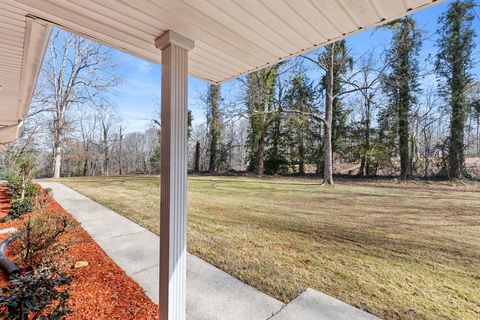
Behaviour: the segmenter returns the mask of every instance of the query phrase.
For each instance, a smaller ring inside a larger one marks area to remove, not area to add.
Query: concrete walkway
[[[292,301],[273,317],[269,320],[295,320],[299,319],[306,320],[379,320],[381,319],[368,313],[360,310],[339,300],[310,288],[309,288]]]
[[[139,283],[149,297],[158,304],[159,277],[159,237],[153,233],[126,218],[59,183],[40,181],[41,186],[53,189],[55,200],[78,221],[108,255],[132,278]],[[247,285],[215,267],[192,255],[188,255],[187,262],[187,320],[266,320],[283,308],[283,303]]]

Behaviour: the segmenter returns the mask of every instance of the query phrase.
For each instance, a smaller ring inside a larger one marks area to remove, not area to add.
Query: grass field
[[[322,291],[386,319],[480,319],[480,192],[458,192],[451,189],[428,189],[421,186],[413,188],[395,184],[351,183],[343,182],[331,188],[318,185],[312,180],[238,178],[231,177],[189,177],[188,246],[189,251],[272,296],[287,302],[309,287]],[[61,179],[63,183],[158,233],[159,227],[159,177],[142,176],[138,177],[97,177]]]

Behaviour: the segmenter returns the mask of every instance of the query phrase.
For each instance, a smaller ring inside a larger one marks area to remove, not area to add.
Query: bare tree
[[[374,111],[378,106],[375,98],[377,95],[380,88],[379,84],[383,70],[385,66],[380,67],[376,65],[377,58],[375,57],[375,53],[372,51],[361,59],[359,65],[360,70],[358,76],[358,84],[354,83],[351,83],[353,86],[359,88],[362,102],[360,110],[361,110],[361,120],[363,132],[362,136],[363,140],[360,148],[360,163],[359,176],[371,175],[372,173],[371,161],[372,145],[372,120]]]
[[[55,31],[49,43],[47,56],[41,72],[41,80],[44,84],[40,86],[36,96],[39,99],[34,102],[31,114],[34,115],[40,113],[47,112],[51,115],[48,120],[51,128],[54,160],[53,167],[53,176],[56,178],[60,177],[64,144],[67,130],[72,124],[70,117],[71,110],[75,107],[82,107],[100,105],[105,102],[108,95],[120,82],[120,77],[114,71],[116,65],[112,60],[112,54],[111,50],[101,45],[63,31]]]
[[[123,173],[123,135],[122,131],[123,129],[123,125],[120,125],[119,128],[119,135],[118,162],[118,169],[119,175],[122,175]]]
[[[102,105],[96,108],[96,114],[101,132],[100,133],[101,137],[100,137],[102,148],[101,146],[103,158],[102,159],[103,164],[102,167],[102,175],[109,175],[110,171],[111,150],[113,147],[112,141],[113,139],[112,134],[113,127],[118,121],[115,109],[109,105]]]
[[[83,177],[88,175],[89,167],[91,167],[92,158],[94,153],[95,141],[95,135],[98,123],[97,122],[97,117],[91,115],[91,108],[84,108],[80,109],[79,124],[79,130],[81,141],[83,148],[82,148],[80,157],[83,163],[82,172]]]
[[[316,59],[306,56],[303,57],[313,63],[324,71],[323,85],[325,92],[325,110],[323,116],[310,112],[307,114],[317,120],[322,122],[324,130],[323,141],[323,159],[324,163],[323,174],[324,184],[333,185],[333,156],[332,133],[335,107],[343,95],[363,90],[368,87],[372,87],[375,82],[369,81],[366,86],[360,85],[355,81],[359,72],[355,72],[348,74],[348,71],[352,69],[353,60],[347,48],[345,41],[340,41],[326,46],[324,52],[318,55]],[[297,110],[283,110],[285,111],[303,114]],[[347,85],[350,89],[344,89]]]

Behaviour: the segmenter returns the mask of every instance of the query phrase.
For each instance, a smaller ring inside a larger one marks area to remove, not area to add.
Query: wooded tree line
[[[418,26],[413,16],[405,17],[380,28],[392,34],[388,48],[379,48],[360,55],[354,53],[347,40],[332,43],[311,53],[252,73],[226,85],[210,85],[201,100],[206,110],[206,121],[193,121],[189,113],[189,167],[191,171],[206,172],[249,171],[256,174],[319,174],[327,184],[333,183],[333,173],[361,176],[437,177],[466,178],[480,175],[480,163],[476,168],[470,168],[473,157],[480,157],[480,81],[473,71],[479,57],[475,53],[474,0],[453,1],[440,17],[435,46],[436,54],[426,58],[421,55],[425,34]],[[58,30],[52,38],[31,109],[21,138],[4,153],[4,163],[19,154],[31,152],[37,154],[42,176],[101,175],[144,173],[159,173],[160,149],[159,144],[161,131],[157,116],[152,117],[151,125],[142,132],[126,133],[109,98],[123,79],[116,72],[117,66],[108,48]]]
[[[105,175],[133,173],[158,173],[160,155],[158,122],[152,121],[152,125],[143,132],[124,133],[124,127],[115,107],[111,102],[111,96],[122,81],[122,77],[117,71],[118,63],[114,60],[111,49],[78,36],[57,30],[52,35],[37,86],[21,137],[3,153],[3,161],[5,165],[12,159],[23,153],[30,153],[36,156],[39,169],[39,176]]]
[[[431,177],[467,178],[478,173],[469,171],[465,161],[466,156],[480,156],[479,125],[480,121],[479,96],[480,85],[472,71],[476,62],[474,52],[476,35],[472,25],[474,18],[474,1],[454,1],[440,18],[436,44],[437,54],[421,63],[420,54],[424,35],[413,17],[404,17],[385,26],[392,34],[390,46],[380,53],[373,51],[356,58],[345,40],[330,44],[315,53],[252,73],[241,80],[244,92],[245,117],[248,122],[248,136],[244,143],[247,154],[246,161],[248,170],[257,174],[300,174],[314,173],[322,175],[325,183],[332,184],[334,171],[361,176],[392,175],[407,178],[416,176]],[[211,85],[208,92],[207,107],[210,116],[206,127],[208,166],[208,171],[214,172],[225,166],[225,159],[217,155],[228,147],[221,142],[221,122],[230,117],[228,107],[222,114],[218,99],[219,86]],[[308,76],[316,69],[321,75],[317,81]],[[206,170],[205,166],[194,167]]]

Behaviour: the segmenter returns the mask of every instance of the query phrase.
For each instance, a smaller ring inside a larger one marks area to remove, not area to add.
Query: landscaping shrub
[[[40,270],[33,271],[17,277],[6,287],[0,289],[0,318],[8,320],[32,320],[63,319],[72,312],[68,304],[69,295],[67,287],[71,284],[72,278],[66,274],[60,273],[55,269],[44,268]]]
[[[27,188],[30,189],[26,192],[27,196],[23,198],[12,198],[11,203],[11,207],[7,215],[4,220],[15,219],[19,218],[25,214],[30,212],[34,210],[42,210],[50,201],[53,197],[51,189],[43,189],[37,188],[33,183]]]
[[[12,219],[17,219],[23,215],[27,213],[32,211],[33,207],[33,200],[30,198],[26,198],[22,199],[18,198],[19,199],[13,199],[11,202],[11,207],[8,213],[8,214],[7,218]]]
[[[14,170],[10,170],[5,176],[5,180],[7,181],[8,191],[12,198],[16,199],[19,198],[26,198],[32,198],[38,194],[38,189],[34,183],[30,179],[24,182],[22,177]]]
[[[60,242],[61,235],[65,233],[71,224],[70,220],[66,216],[48,212],[35,217],[31,217],[26,221],[21,229],[21,235],[17,242],[20,247],[20,260],[33,268],[37,268],[45,265],[61,268],[63,263],[66,263],[64,253],[67,248],[68,244]]]
[[[9,215],[2,220],[15,219],[33,210],[36,203],[39,192],[39,190],[33,182],[32,180],[34,176],[35,168],[34,161],[28,157],[21,157],[16,161],[14,166],[9,170],[5,176],[8,186],[9,193],[11,196],[11,209],[8,214]]]
[[[46,189],[39,189],[38,195],[36,197],[34,205],[34,209],[36,210],[40,210],[44,209],[47,204],[52,200],[53,196],[53,194],[52,189],[48,188],[44,188]]]

